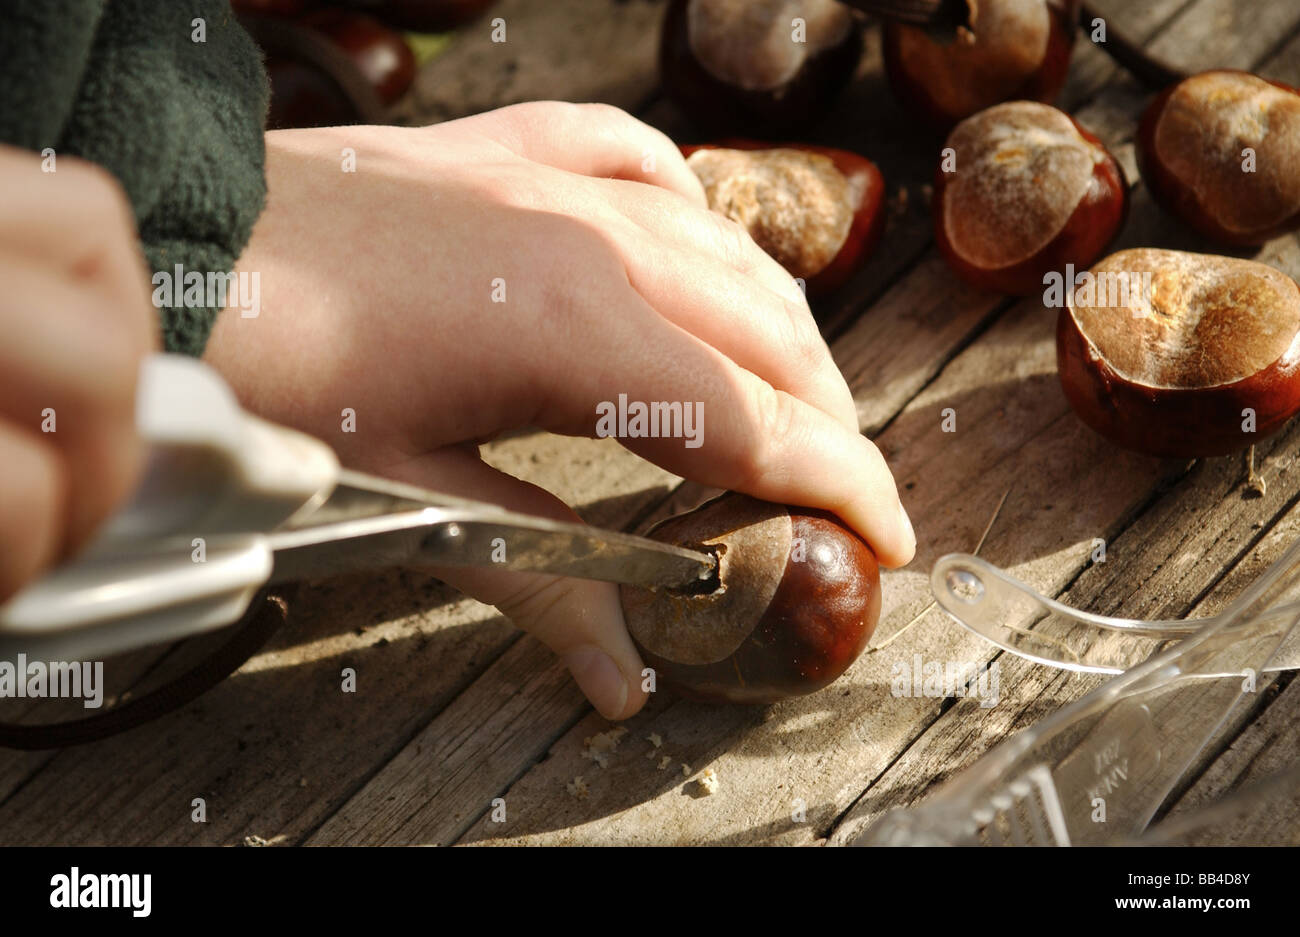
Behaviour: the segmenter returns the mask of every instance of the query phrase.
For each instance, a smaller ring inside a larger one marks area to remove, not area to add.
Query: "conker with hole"
[[[855,73],[862,51],[861,27],[849,9],[833,0],[671,0],[663,24],[660,48],[661,83],[667,95],[697,124],[713,133],[734,133],[755,136],[778,135],[823,116]],[[804,22],[803,42],[795,39],[793,22],[797,18]]]
[[[326,9],[311,13],[299,20],[302,25],[323,35],[344,51],[374,88],[383,104],[391,104],[403,95],[413,82],[417,69],[415,57],[402,35],[369,16],[344,10]]]
[[[996,105],[962,121],[949,136],[935,174],[932,212],[937,246],[954,272],[977,287],[1024,296],[1044,290],[1044,276],[1052,271],[1066,271],[1068,264],[1083,270],[1096,260],[1122,229],[1128,210],[1128,187],[1122,168],[1100,141],[1061,110],[1038,102],[1020,101]]]
[[[720,702],[767,703],[820,690],[841,675],[866,647],[880,616],[881,596],[877,559],[868,545],[833,515],[819,511],[770,503],[732,492],[658,525],[647,536],[660,541],[713,551],[718,558],[716,589],[696,592],[621,587],[626,624],[647,666],[655,670],[657,681],[692,699]]]
[[[859,154],[839,149],[801,144],[773,145],[746,140],[728,140],[716,145],[682,146],[688,164],[703,183],[710,208],[741,224],[759,245],[794,277],[803,279],[808,296],[818,297],[833,292],[862,267],[878,245],[885,226],[884,179],[875,164]]]
[[[907,108],[918,112],[942,130],[977,112],[998,103],[1018,99],[1054,102],[1065,82],[1075,34],[1078,0],[967,0],[970,11],[969,25],[961,27],[952,42],[941,42],[921,28],[886,21],[883,36],[884,61],[892,89]]]
[[[1067,399],[1084,423],[1122,447],[1152,455],[1187,457],[1221,455],[1245,449],[1277,430],[1300,409],[1300,290],[1290,277],[1265,264],[1229,257],[1144,248],[1117,252],[1094,266],[1059,314],[1057,333],[1058,370]]]
[[[1141,175],[1158,204],[1205,237],[1225,245],[1254,246],[1300,227],[1300,90],[1236,70],[1213,70],[1194,75],[1163,91],[1145,110],[1136,142]]]

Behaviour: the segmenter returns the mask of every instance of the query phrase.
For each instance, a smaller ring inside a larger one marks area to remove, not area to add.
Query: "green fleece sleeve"
[[[3,0],[0,11],[0,142],[89,159],[111,171],[121,182],[133,207],[145,256],[154,270],[174,278],[178,265],[184,275],[222,273],[232,269],[265,202],[263,131],[268,91],[260,54],[223,0]],[[201,355],[218,310],[214,305],[186,303],[178,282],[159,311],[167,350]]]

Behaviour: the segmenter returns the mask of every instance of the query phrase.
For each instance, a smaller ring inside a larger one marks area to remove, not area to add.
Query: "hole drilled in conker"
[[[665,521],[648,534],[652,538],[684,546],[726,547],[718,552],[721,589],[708,595],[675,594],[624,586],[621,593],[627,626],[643,657],[664,684],[689,697],[712,701],[763,703],[809,693],[826,686],[847,669],[866,646],[880,616],[879,566],[869,546],[837,519],[824,512],[773,504],[730,492],[689,513]]]
[[[726,549],[725,543],[711,545],[691,545],[694,549],[699,549],[712,555],[715,561],[715,566],[708,574],[685,586],[673,587],[667,590],[670,594],[687,597],[694,596],[715,596],[721,594],[726,588],[721,579],[718,561],[720,556]]]

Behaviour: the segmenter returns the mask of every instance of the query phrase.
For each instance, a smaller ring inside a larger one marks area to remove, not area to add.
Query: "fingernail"
[[[584,694],[602,715],[611,719],[620,717],[626,707],[628,696],[628,687],[625,679],[618,667],[608,655],[594,646],[582,645],[565,652],[562,658]]]
[[[901,500],[899,503],[899,512],[901,525],[905,533],[905,538],[910,544],[910,548],[914,550],[916,545],[916,538],[913,526],[909,516]]]

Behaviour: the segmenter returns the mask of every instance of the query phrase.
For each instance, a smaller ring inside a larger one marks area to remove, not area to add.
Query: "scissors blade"
[[[711,553],[671,545],[629,534],[513,512],[494,505],[459,498],[353,472],[343,472],[335,490],[318,509],[268,536],[275,563],[271,583],[398,566],[491,567],[629,584],[652,588],[689,587],[711,578],[717,566]]]

